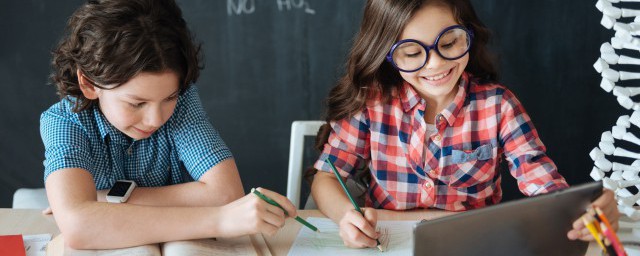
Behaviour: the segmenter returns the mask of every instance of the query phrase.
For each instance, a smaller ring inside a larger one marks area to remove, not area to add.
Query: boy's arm
[[[153,206],[221,206],[229,203],[244,196],[244,191],[235,162],[231,157],[217,164],[203,174],[198,181],[191,182],[160,187],[136,187],[126,203],[131,204]],[[108,191],[103,190],[99,192],[98,201],[106,201],[105,197]]]
[[[162,207],[138,205],[126,203],[121,204],[97,202],[94,182],[89,171],[77,168],[59,169],[49,175],[45,183],[50,204],[54,212],[54,217],[60,230],[64,234],[67,245],[75,249],[106,249],[128,247],[177,240],[185,240],[210,237],[233,237],[243,235],[261,233],[272,235],[284,225],[286,217],[283,210],[264,201],[252,194],[246,196],[222,207]],[[296,215],[296,209],[285,197],[274,192],[259,188],[259,190],[282,205],[292,216]]]
[[[89,172],[82,169],[70,168],[56,171],[49,176],[45,183],[48,197],[58,226],[65,237],[66,243],[73,248],[112,248],[132,246],[181,239],[192,239],[198,237],[215,237],[218,233],[215,221],[220,208],[206,207],[166,207],[161,210],[157,207],[143,206],[128,204],[116,204],[96,202],[95,185]]]

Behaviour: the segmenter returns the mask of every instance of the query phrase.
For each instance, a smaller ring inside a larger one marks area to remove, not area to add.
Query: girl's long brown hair
[[[450,8],[457,22],[473,31],[474,36],[471,48],[469,62],[465,70],[478,78],[496,81],[498,76],[493,57],[489,54],[487,46],[490,36],[489,30],[478,18],[469,0],[368,0],[364,12],[362,23],[349,54],[345,68],[346,72],[331,90],[326,101],[327,107],[325,116],[327,123],[322,126],[316,138],[316,149],[321,151],[328,140],[331,129],[329,122],[346,118],[363,109],[368,98],[373,95],[380,96],[385,100],[389,100],[393,90],[399,89],[402,84],[402,79],[398,71],[391,66],[385,59],[387,53],[399,37],[406,23],[422,5],[434,3],[442,4]],[[312,167],[307,173],[306,177],[311,178],[315,173]]]

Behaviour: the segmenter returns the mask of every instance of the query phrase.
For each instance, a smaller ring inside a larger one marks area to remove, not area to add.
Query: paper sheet
[[[385,252],[380,252],[377,248],[355,249],[349,248],[345,246],[339,234],[339,228],[333,221],[327,218],[319,218],[311,217],[306,220],[316,226],[322,232],[318,233],[306,228],[301,229],[296,238],[288,255],[382,255],[386,256],[397,255],[411,255],[413,243],[412,228],[416,221],[378,221],[377,228],[382,234],[380,241],[386,248]]]
[[[37,235],[23,235],[23,239],[25,251],[27,256],[46,256],[46,247],[49,242],[52,238],[51,234],[39,234]]]

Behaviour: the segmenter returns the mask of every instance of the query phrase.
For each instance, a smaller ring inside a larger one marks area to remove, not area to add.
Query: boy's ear
[[[91,81],[88,80],[84,75],[80,69],[79,70],[78,68],[77,73],[78,82],[80,89],[85,97],[90,100],[94,100],[98,98],[98,95],[97,90],[100,88],[96,88]]]

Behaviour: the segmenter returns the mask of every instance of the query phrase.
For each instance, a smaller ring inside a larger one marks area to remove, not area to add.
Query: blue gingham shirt
[[[68,97],[53,105],[41,115],[40,130],[45,149],[44,172],[44,179],[57,170],[68,168],[80,168],[88,171],[93,177],[97,190],[108,189],[119,179],[133,180],[141,187],[155,187],[181,183],[197,180],[208,170],[223,160],[232,157],[231,153],[208,119],[202,106],[195,86],[191,86],[184,94],[179,97],[173,114],[166,123],[148,138],[136,141],[132,140],[109,123],[96,105],[77,114],[72,111],[74,99]]]

